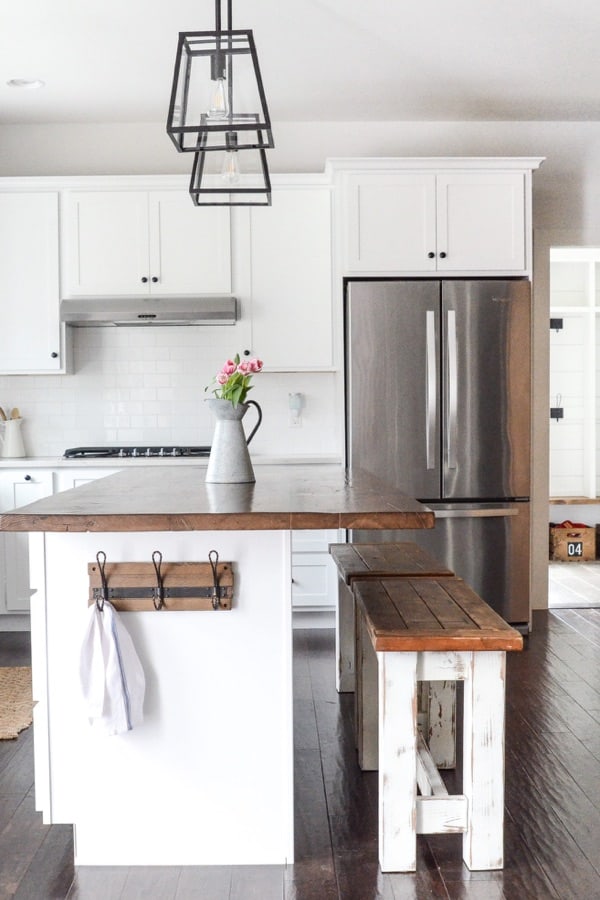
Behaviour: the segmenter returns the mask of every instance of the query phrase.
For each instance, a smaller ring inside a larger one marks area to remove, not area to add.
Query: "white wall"
[[[534,176],[534,445],[533,516],[534,530],[533,603],[538,608],[547,604],[548,387],[548,252],[551,245],[592,242],[599,246],[600,230],[600,122],[369,122],[290,123],[275,123],[276,148],[267,154],[273,172],[321,172],[328,157],[367,156],[546,156],[546,162]],[[26,414],[30,408],[20,396],[26,396],[40,422],[30,434],[38,454],[63,426],[52,404],[64,402],[73,436],[82,442],[95,433],[103,443],[112,429],[143,429],[145,435],[156,429],[180,429],[179,396],[187,405],[184,414],[198,420],[197,440],[202,440],[208,426],[200,410],[206,378],[194,347],[178,347],[184,329],[173,329],[160,346],[169,359],[146,360],[146,365],[181,367],[179,371],[128,372],[139,377],[138,384],[129,386],[130,397],[115,399],[109,368],[124,361],[112,342],[124,338],[102,337],[108,344],[94,351],[94,362],[87,358],[91,336],[79,339],[79,361],[85,361],[85,371],[58,379],[0,379],[0,402],[22,403]],[[188,155],[176,153],[160,122],[126,125],[0,126],[0,175],[127,174],[188,173]],[[270,435],[267,425],[256,438],[256,450],[275,440],[317,452],[340,448],[339,427],[332,437],[339,399],[331,385],[332,375],[315,376],[261,376],[274,409],[285,400],[287,389],[304,391],[315,399],[312,427]],[[166,408],[152,391],[171,393]],[[192,432],[196,426],[194,420],[185,424]],[[116,414],[114,403],[126,404]],[[115,427],[113,415],[124,416]]]

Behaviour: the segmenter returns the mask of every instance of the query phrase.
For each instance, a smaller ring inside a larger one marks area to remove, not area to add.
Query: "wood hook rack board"
[[[161,566],[161,575],[164,593],[164,604],[161,611],[192,611],[213,610],[214,578],[210,562],[162,562]],[[157,586],[156,570],[152,563],[106,563],[104,568],[108,589],[108,601],[119,611],[156,611],[155,601]],[[230,610],[232,603],[234,580],[231,562],[218,562],[217,567],[219,594],[219,610]],[[88,605],[94,604],[102,593],[102,580],[98,562],[88,563],[89,587]]]

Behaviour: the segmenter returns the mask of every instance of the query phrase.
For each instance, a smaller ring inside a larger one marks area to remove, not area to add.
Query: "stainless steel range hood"
[[[61,322],[78,327],[105,326],[192,325],[233,325],[238,318],[237,299],[231,296],[214,296],[131,298],[81,298],[62,300],[60,307]]]

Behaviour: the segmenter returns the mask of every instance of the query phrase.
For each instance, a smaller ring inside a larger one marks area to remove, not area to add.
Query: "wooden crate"
[[[580,527],[576,525],[569,527],[550,525],[550,559],[556,561],[578,562],[587,561],[592,561],[596,559],[596,528],[591,526]]]

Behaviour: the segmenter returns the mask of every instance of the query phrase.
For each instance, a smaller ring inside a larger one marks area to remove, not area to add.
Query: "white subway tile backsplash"
[[[58,376],[0,376],[0,404],[5,409],[18,406],[24,419],[23,433],[27,454],[34,456],[60,456],[66,447],[123,443],[170,444],[175,443],[210,444],[215,425],[205,400],[213,395],[205,389],[226,359],[242,351],[233,329],[192,327],[182,328],[154,327],[150,328],[90,328],[73,330],[74,362],[73,374]],[[256,454],[286,455],[329,454],[341,456],[340,412],[336,405],[341,394],[336,373],[262,373],[254,378],[250,398],[260,403],[265,418],[251,445]],[[299,391],[306,395],[301,428],[289,428],[288,393]],[[252,429],[256,411],[250,409],[245,429]]]

